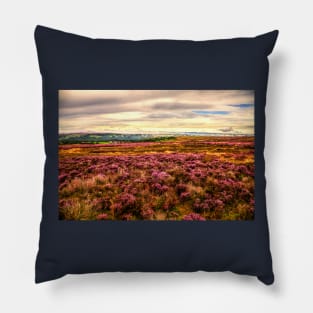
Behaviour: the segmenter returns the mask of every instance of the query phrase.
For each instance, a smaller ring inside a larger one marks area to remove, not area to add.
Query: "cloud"
[[[198,102],[192,103],[186,103],[176,102],[174,101],[175,102],[161,103],[155,103],[152,107],[153,109],[158,110],[174,110],[189,109],[191,110],[196,108],[199,109],[207,109],[211,107],[212,107],[212,105],[204,103],[196,103]],[[171,100],[172,102],[173,100],[173,99]]]
[[[234,130],[233,127],[225,127],[227,128],[223,128],[219,129],[220,131],[224,133],[228,132],[232,132]]]
[[[171,112],[161,113],[163,112],[157,113],[152,113],[145,116],[145,118],[149,120],[150,119],[180,119],[193,118],[196,116],[191,112],[177,112],[173,111],[175,112]]]
[[[227,132],[231,127],[237,130],[253,133],[254,129],[249,126],[254,125],[254,92],[249,90],[59,90],[59,132],[68,132],[98,131],[151,132],[197,131],[202,132]],[[234,130],[229,130],[229,134]]]

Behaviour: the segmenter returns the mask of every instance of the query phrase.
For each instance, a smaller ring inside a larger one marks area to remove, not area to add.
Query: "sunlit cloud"
[[[225,133],[230,132],[234,131],[233,130],[233,127],[225,127],[227,128],[223,128],[219,129],[220,131]]]

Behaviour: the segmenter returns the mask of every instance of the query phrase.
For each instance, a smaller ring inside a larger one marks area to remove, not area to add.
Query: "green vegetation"
[[[69,134],[59,134],[59,145],[68,144],[85,144],[83,143],[90,144],[103,144],[115,142],[160,142],[170,140],[174,140],[176,136],[169,136],[167,135],[163,136],[151,134],[128,134],[106,133],[89,134],[87,133],[73,133]]]

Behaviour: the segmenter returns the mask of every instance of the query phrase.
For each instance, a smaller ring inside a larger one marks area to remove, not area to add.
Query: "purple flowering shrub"
[[[205,221],[206,219],[199,214],[195,213],[190,213],[186,215],[183,218],[183,220],[188,221]]]
[[[252,220],[254,216],[254,137],[215,138],[199,137],[189,138],[179,137],[175,142],[150,142],[99,144],[83,144],[59,145],[59,219],[74,220],[228,220]]]

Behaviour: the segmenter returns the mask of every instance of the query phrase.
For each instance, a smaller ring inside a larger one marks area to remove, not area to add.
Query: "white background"
[[[313,232],[313,185],[312,154],[313,116],[312,89],[313,51],[312,32],[313,26],[311,1],[242,1],[169,1],[116,1],[78,1],[11,1],[1,1],[0,16],[0,75],[1,167],[0,176],[1,190],[0,242],[1,246],[0,283],[1,290],[0,311],[5,312],[207,312],[313,312],[312,300]],[[271,243],[276,281],[274,285],[267,287],[254,278],[238,276],[230,273],[150,274],[100,274],[73,276],[38,285],[34,285],[34,264],[38,244],[44,159],[42,129],[41,83],[32,31],[37,23],[43,25],[91,37],[136,39],[163,38],[203,40],[217,38],[252,36],[276,29],[280,30],[278,41],[270,60],[271,65],[267,107],[266,161],[268,215],[271,233]]]

